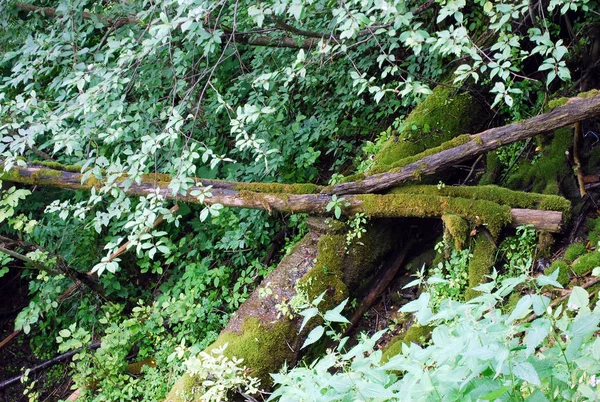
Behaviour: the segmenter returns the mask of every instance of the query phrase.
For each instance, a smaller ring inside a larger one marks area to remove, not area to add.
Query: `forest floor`
[[[20,277],[20,269],[11,269],[5,276],[0,279],[0,295],[2,295],[2,302],[0,306],[0,339],[3,340],[14,331],[14,321],[20,310],[28,304],[30,297],[28,293],[28,281]],[[44,361],[35,357],[34,353],[30,346],[28,337],[21,334],[0,349],[0,384],[22,374],[24,368],[32,368]],[[67,373],[68,360],[54,366],[31,375],[30,379],[36,381],[34,390],[41,393],[35,400],[39,402],[47,402],[56,401],[62,398],[66,398],[70,393],[71,380]],[[28,398],[24,393],[26,386],[20,380],[5,387],[0,387],[0,402],[28,402]],[[48,354],[55,355],[54,351]]]

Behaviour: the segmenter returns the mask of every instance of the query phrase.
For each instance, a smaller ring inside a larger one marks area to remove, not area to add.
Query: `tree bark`
[[[431,175],[467,159],[508,144],[541,134],[552,132],[559,128],[573,124],[580,121],[600,116],[600,93],[595,90],[577,97],[568,99],[564,105],[555,108],[549,112],[520,122],[501,127],[490,129],[478,134],[471,135],[466,143],[429,155],[421,154],[423,157],[394,171],[372,175],[358,181],[343,183],[333,186],[332,193],[339,194],[368,193],[379,192],[405,182],[418,180],[424,175]]]

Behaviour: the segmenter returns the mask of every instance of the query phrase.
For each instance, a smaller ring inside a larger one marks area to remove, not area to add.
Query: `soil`
[[[22,332],[0,349],[0,402],[28,402],[28,398],[24,393],[26,385],[18,381],[2,387],[3,382],[23,374],[24,368],[31,368],[43,362],[35,356],[29,345],[29,340]],[[0,343],[14,332],[14,322],[20,310],[29,303],[28,286],[27,281],[20,277],[20,269],[11,267],[10,271],[0,279],[0,292],[2,299],[0,306]],[[72,391],[69,390],[71,383],[67,370],[68,361],[30,375],[30,380],[35,381],[34,391],[39,392],[39,396],[32,398],[35,402],[56,401],[66,398]]]

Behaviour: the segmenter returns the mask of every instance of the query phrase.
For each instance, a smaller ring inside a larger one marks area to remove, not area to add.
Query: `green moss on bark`
[[[491,268],[495,261],[496,247],[484,234],[480,233],[476,237],[473,252],[473,256],[469,264],[469,287],[465,293],[465,300],[469,300],[479,295],[479,292],[472,289],[485,281],[485,277],[490,274]]]
[[[455,250],[459,251],[464,250],[468,235],[469,227],[468,221],[459,216],[452,214],[442,214],[442,220],[444,224],[444,239],[448,244],[452,243]]]
[[[533,192],[547,194],[559,194],[562,187],[567,189],[566,193],[570,193],[572,188],[577,188],[573,173],[566,159],[565,153],[572,145],[573,136],[571,127],[566,127],[556,131],[550,143],[540,144],[540,154],[534,163],[528,160],[522,160],[511,172],[505,181],[506,187],[517,189],[529,189]],[[546,142],[546,137],[540,139]]]
[[[464,93],[457,94],[454,88],[442,86],[438,86],[433,91],[423,102],[412,111],[404,123],[403,128],[396,137],[390,138],[379,153],[375,156],[374,165],[369,173],[372,174],[389,170],[395,167],[403,166],[412,162],[407,158],[439,146],[459,135],[470,131],[483,120],[480,115],[483,108],[475,101],[471,95]],[[404,159],[403,163],[398,162]]]
[[[33,161],[28,164],[33,165],[39,165],[58,170],[66,171],[74,173],[80,173],[81,171],[81,166],[75,165],[65,165],[57,162],[51,161]]]
[[[551,258],[552,252],[552,247],[554,244],[555,239],[551,232],[544,231],[539,231],[538,234],[537,246],[536,255],[539,258]]]
[[[486,170],[479,182],[480,185],[486,185],[495,183],[501,171],[502,166],[496,152],[488,152],[486,155]]]
[[[63,173],[63,171],[52,169],[39,168],[34,170],[29,170],[25,175],[17,169],[11,169],[7,171],[0,170],[0,180],[12,181],[15,182],[32,185],[43,184],[51,186],[60,186],[62,182],[61,180]]]
[[[290,184],[272,183],[239,183],[232,188],[235,190],[242,191],[244,190],[253,192],[277,194],[277,193],[298,194],[310,194],[319,193],[323,187],[321,186],[309,183]]]
[[[348,289],[343,280],[345,245],[345,237],[340,235],[328,235],[320,237],[317,248],[318,250],[317,260],[315,264],[303,277],[299,279],[296,285],[297,291],[306,294],[310,301],[318,297],[321,293],[326,292],[327,296],[319,307],[325,310],[332,308],[348,297]]]
[[[354,293],[370,280],[375,270],[384,257],[392,248],[400,243],[402,238],[397,231],[398,226],[397,221],[387,220],[379,220],[368,225],[366,233],[359,239],[355,239],[348,247],[345,257],[343,280],[349,289]]]
[[[227,330],[221,333],[217,341],[207,348],[207,352],[227,344],[224,355],[231,359],[235,357],[243,359],[242,364],[250,369],[248,374],[260,379],[262,386],[267,388],[273,383],[269,374],[278,370],[282,362],[286,361],[291,362],[295,359],[295,353],[288,347],[286,340],[295,340],[297,326],[293,321],[283,320],[273,323],[261,322],[255,317],[250,317],[244,321],[241,333]],[[191,396],[193,401],[201,401],[199,392],[194,392],[195,387],[199,386],[199,380],[188,374],[184,374],[175,385],[165,400],[171,402],[189,401],[185,396]]]
[[[497,235],[502,227],[511,222],[512,218],[509,206],[498,204],[490,201],[417,194],[396,194],[392,197],[369,194],[357,196],[366,215],[373,217],[398,216],[430,218],[436,216],[440,217],[445,214],[454,214],[465,218],[478,225],[485,224],[492,234]]]
[[[487,200],[502,205],[506,205],[512,208],[521,208],[547,210],[559,211],[569,215],[571,206],[570,201],[562,197],[555,195],[550,195],[519,191],[516,191],[493,185],[471,186],[447,186],[440,188],[434,185],[406,185],[393,190],[392,193],[420,194],[427,195],[454,197],[477,200]]]
[[[463,135],[460,135],[445,142],[438,146],[429,148],[412,156],[407,156],[382,167],[374,167],[370,170],[370,174],[382,173],[387,171],[392,172],[396,171],[403,167],[416,162],[426,157],[458,146],[470,142],[471,136],[467,134]],[[418,167],[426,167],[425,165]]]
[[[568,97],[563,97],[555,99],[549,101],[546,109],[549,111],[561,106],[563,106],[567,104],[570,98]],[[592,89],[592,90],[584,92],[577,95],[578,98],[587,99],[594,97],[600,94],[600,91],[596,89]]]

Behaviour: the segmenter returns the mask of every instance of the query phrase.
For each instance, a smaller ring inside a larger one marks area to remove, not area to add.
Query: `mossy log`
[[[475,243],[473,252],[473,256],[469,264],[468,271],[469,281],[468,288],[465,293],[465,299],[469,300],[479,295],[480,293],[472,289],[485,282],[486,276],[490,274],[491,268],[494,263],[496,254],[496,246],[491,239],[483,233],[478,233],[475,239]]]
[[[377,192],[393,187],[405,182],[419,180],[422,176],[436,173],[457,163],[508,144],[541,134],[548,133],[577,122],[596,117],[600,115],[600,92],[595,90],[576,97],[561,101],[554,109],[544,114],[516,123],[501,127],[489,129],[478,134],[470,135],[466,134],[452,139],[436,148],[432,148],[406,159],[406,164],[401,161],[396,162],[397,168],[387,172],[366,176],[362,180],[337,184],[333,188],[324,190],[329,193],[342,194],[370,193]]]
[[[532,224],[535,228],[552,232],[560,231],[563,216],[562,211],[543,210],[548,206],[564,209],[564,202],[542,202],[555,198],[536,195],[524,198],[536,198],[543,200],[538,204],[542,210],[518,209],[512,209],[507,205],[502,205],[494,201],[500,201],[502,189],[495,187],[496,192],[480,192],[474,187],[470,195],[471,199],[433,194],[429,191],[408,191],[404,193],[380,195],[372,194],[349,195],[339,200],[343,213],[347,215],[362,213],[374,218],[407,217],[439,217],[447,213],[455,214],[478,224],[488,225],[491,231],[499,231],[503,225],[515,225]],[[209,190],[213,196],[204,198],[204,203],[209,205],[217,203],[227,207],[245,208],[294,213],[305,212],[320,215],[327,214],[327,205],[333,201],[333,195],[322,194],[263,193],[226,188],[213,187]],[[80,173],[59,170],[39,165],[30,165],[26,167],[14,166],[9,170],[0,174],[0,179],[34,185],[42,185],[76,189],[89,189],[103,185],[98,180],[92,179],[82,182]],[[196,203],[200,203],[197,198],[189,194],[194,191],[206,190],[206,187],[192,187],[188,190],[188,195],[174,195],[168,187],[169,181],[150,180],[150,175],[146,175],[140,183],[133,183],[125,177],[117,184],[128,196],[144,196],[155,193],[156,189],[167,199]],[[508,196],[515,192],[505,191]]]
[[[234,357],[244,359],[243,364],[249,368],[250,374],[261,379],[261,382],[269,382],[268,374],[277,370],[283,362],[293,363],[300,340],[296,334],[299,327],[297,321],[282,315],[276,304],[291,300],[296,294],[295,283],[314,267],[317,254],[317,246],[322,234],[316,231],[311,231],[296,246],[262,282],[249,298],[231,318],[214,344],[208,347],[207,352],[226,343],[225,355],[230,358]],[[196,400],[201,397],[198,380],[186,373],[175,384],[166,398],[165,402],[174,402]]]
[[[275,372],[285,363],[289,366],[294,364],[300,351],[300,347],[312,327],[319,323],[315,318],[299,333],[302,318],[291,314],[289,303],[299,293],[311,301],[325,291],[326,296],[318,308],[324,311],[332,308],[349,296],[355,295],[359,285],[358,281],[368,278],[375,270],[381,257],[395,247],[398,239],[397,226],[389,222],[378,222],[377,228],[363,237],[363,248],[356,247],[351,251],[345,251],[345,237],[326,226],[309,221],[309,226],[313,228],[263,281],[232,317],[215,342],[206,351],[228,344],[223,354],[241,359],[251,375],[260,379],[263,387],[268,388],[272,381],[269,373]],[[176,383],[167,397],[165,402],[173,402],[202,400],[201,388],[197,378],[184,374]]]

